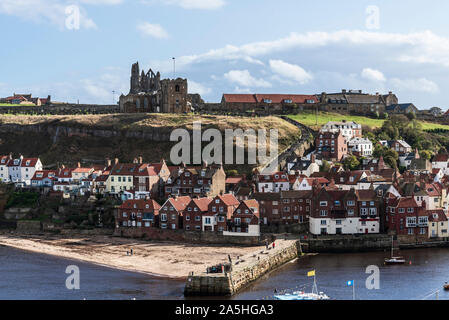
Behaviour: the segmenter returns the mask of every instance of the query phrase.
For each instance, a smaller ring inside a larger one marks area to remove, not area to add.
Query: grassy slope
[[[346,115],[320,112],[318,115],[318,126],[320,127],[330,121],[340,121],[345,120],[350,121],[354,121],[362,125],[365,125],[374,128],[380,128],[385,120],[377,119],[372,119],[367,117],[361,116]],[[289,115],[289,117],[299,122],[316,129],[316,118],[315,113],[307,112],[296,115]],[[425,122],[421,121],[424,130],[437,129],[444,129],[449,130],[449,126],[433,123]]]
[[[0,128],[2,124],[31,125],[53,125],[82,128],[91,128],[122,131],[150,131],[154,128],[159,128],[165,132],[178,128],[192,129],[192,121],[201,121],[203,131],[209,128],[216,128],[223,132],[226,129],[279,129],[279,150],[283,150],[301,136],[300,130],[295,126],[277,117],[250,118],[246,117],[174,115],[175,114],[115,114],[113,115],[82,115],[56,116],[0,115]],[[26,156],[40,156],[45,164],[52,164],[57,162],[69,164],[84,159],[90,159],[97,160],[118,157],[122,161],[131,161],[135,157],[142,155],[146,161],[156,162],[162,158],[169,159],[171,147],[176,143],[168,142],[156,142],[143,139],[136,139],[120,137],[107,138],[74,136],[70,137],[60,137],[57,142],[53,144],[53,137],[44,132],[30,139],[24,137],[29,137],[27,133],[6,132],[0,138],[0,154],[8,154],[9,152],[22,153]],[[247,168],[242,168],[245,172]]]

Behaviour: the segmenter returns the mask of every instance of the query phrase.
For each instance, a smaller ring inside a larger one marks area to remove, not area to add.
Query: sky
[[[420,110],[437,106],[447,111],[449,104],[444,93],[449,91],[449,22],[447,15],[449,4],[448,0],[435,0],[428,2],[417,0],[373,1],[357,0],[327,0],[315,1],[293,0],[4,0],[0,1],[0,97],[10,96],[14,93],[31,93],[35,96],[45,97],[51,94],[53,101],[109,104],[117,100],[119,94],[129,92],[131,64],[138,61],[142,69],[160,71],[163,78],[183,77],[189,79],[189,93],[200,93],[207,102],[219,102],[223,93],[281,93],[314,94],[339,92],[343,89],[363,90],[370,93],[394,91],[401,103],[413,102]]]

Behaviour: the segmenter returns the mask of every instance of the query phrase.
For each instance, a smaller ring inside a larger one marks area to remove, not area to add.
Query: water
[[[243,300],[259,300],[272,298],[274,290],[298,289],[305,285],[307,290],[311,289],[312,278],[306,277],[307,271],[316,270],[318,288],[332,298],[340,300],[352,299],[353,289],[345,285],[348,280],[355,280],[356,298],[373,300],[386,299],[420,299],[429,293],[439,290],[439,299],[449,300],[449,292],[442,291],[442,285],[449,280],[449,249],[421,249],[401,252],[403,256],[413,264],[398,266],[383,266],[383,260],[390,253],[326,254],[304,257],[288,264],[257,281],[233,298]],[[0,246],[0,299],[57,299],[68,300],[119,299],[123,300],[136,299],[184,299],[183,295],[184,281],[154,277],[142,274],[122,271],[66,259],[23,251]],[[69,290],[64,286],[67,276],[65,272],[67,265],[76,265],[80,268],[81,282],[81,290]],[[365,272],[367,265],[377,265],[380,269],[380,290],[367,290],[364,284],[368,276]],[[427,299],[436,299],[434,294]]]

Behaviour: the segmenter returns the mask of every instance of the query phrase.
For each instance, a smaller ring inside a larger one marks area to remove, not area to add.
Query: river
[[[308,291],[311,287],[312,278],[307,277],[307,271],[316,270],[318,289],[335,300],[353,299],[353,288],[346,285],[347,280],[355,280],[355,297],[360,300],[399,299],[423,299],[429,293],[428,299],[436,299],[435,291],[439,289],[438,298],[449,300],[449,292],[442,291],[442,285],[449,280],[449,249],[434,249],[405,250],[401,253],[408,261],[406,265],[398,266],[383,266],[383,259],[389,254],[384,252],[348,254],[324,254],[302,257],[265,276],[232,298],[244,300],[260,300],[272,298],[274,290],[299,289],[306,285]],[[123,300],[136,299],[184,299],[183,294],[184,281],[166,279],[99,266],[0,246],[0,299],[18,299],[22,300],[37,299],[49,300],[54,299],[68,300],[119,299]],[[67,290],[65,283],[68,276],[65,272],[68,265],[77,265],[80,271],[80,290]],[[368,265],[378,266],[380,271],[379,276],[380,289],[367,290],[365,283],[368,276],[365,272]]]

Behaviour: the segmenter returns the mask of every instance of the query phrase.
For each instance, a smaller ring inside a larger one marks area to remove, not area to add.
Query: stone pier
[[[302,254],[300,242],[295,240],[278,240],[274,249],[259,251],[247,256],[240,257],[239,261],[232,261],[232,271],[227,273],[211,274],[204,273],[198,274],[189,274],[184,291],[185,296],[225,296],[234,295],[240,290],[267,273],[298,257]]]

